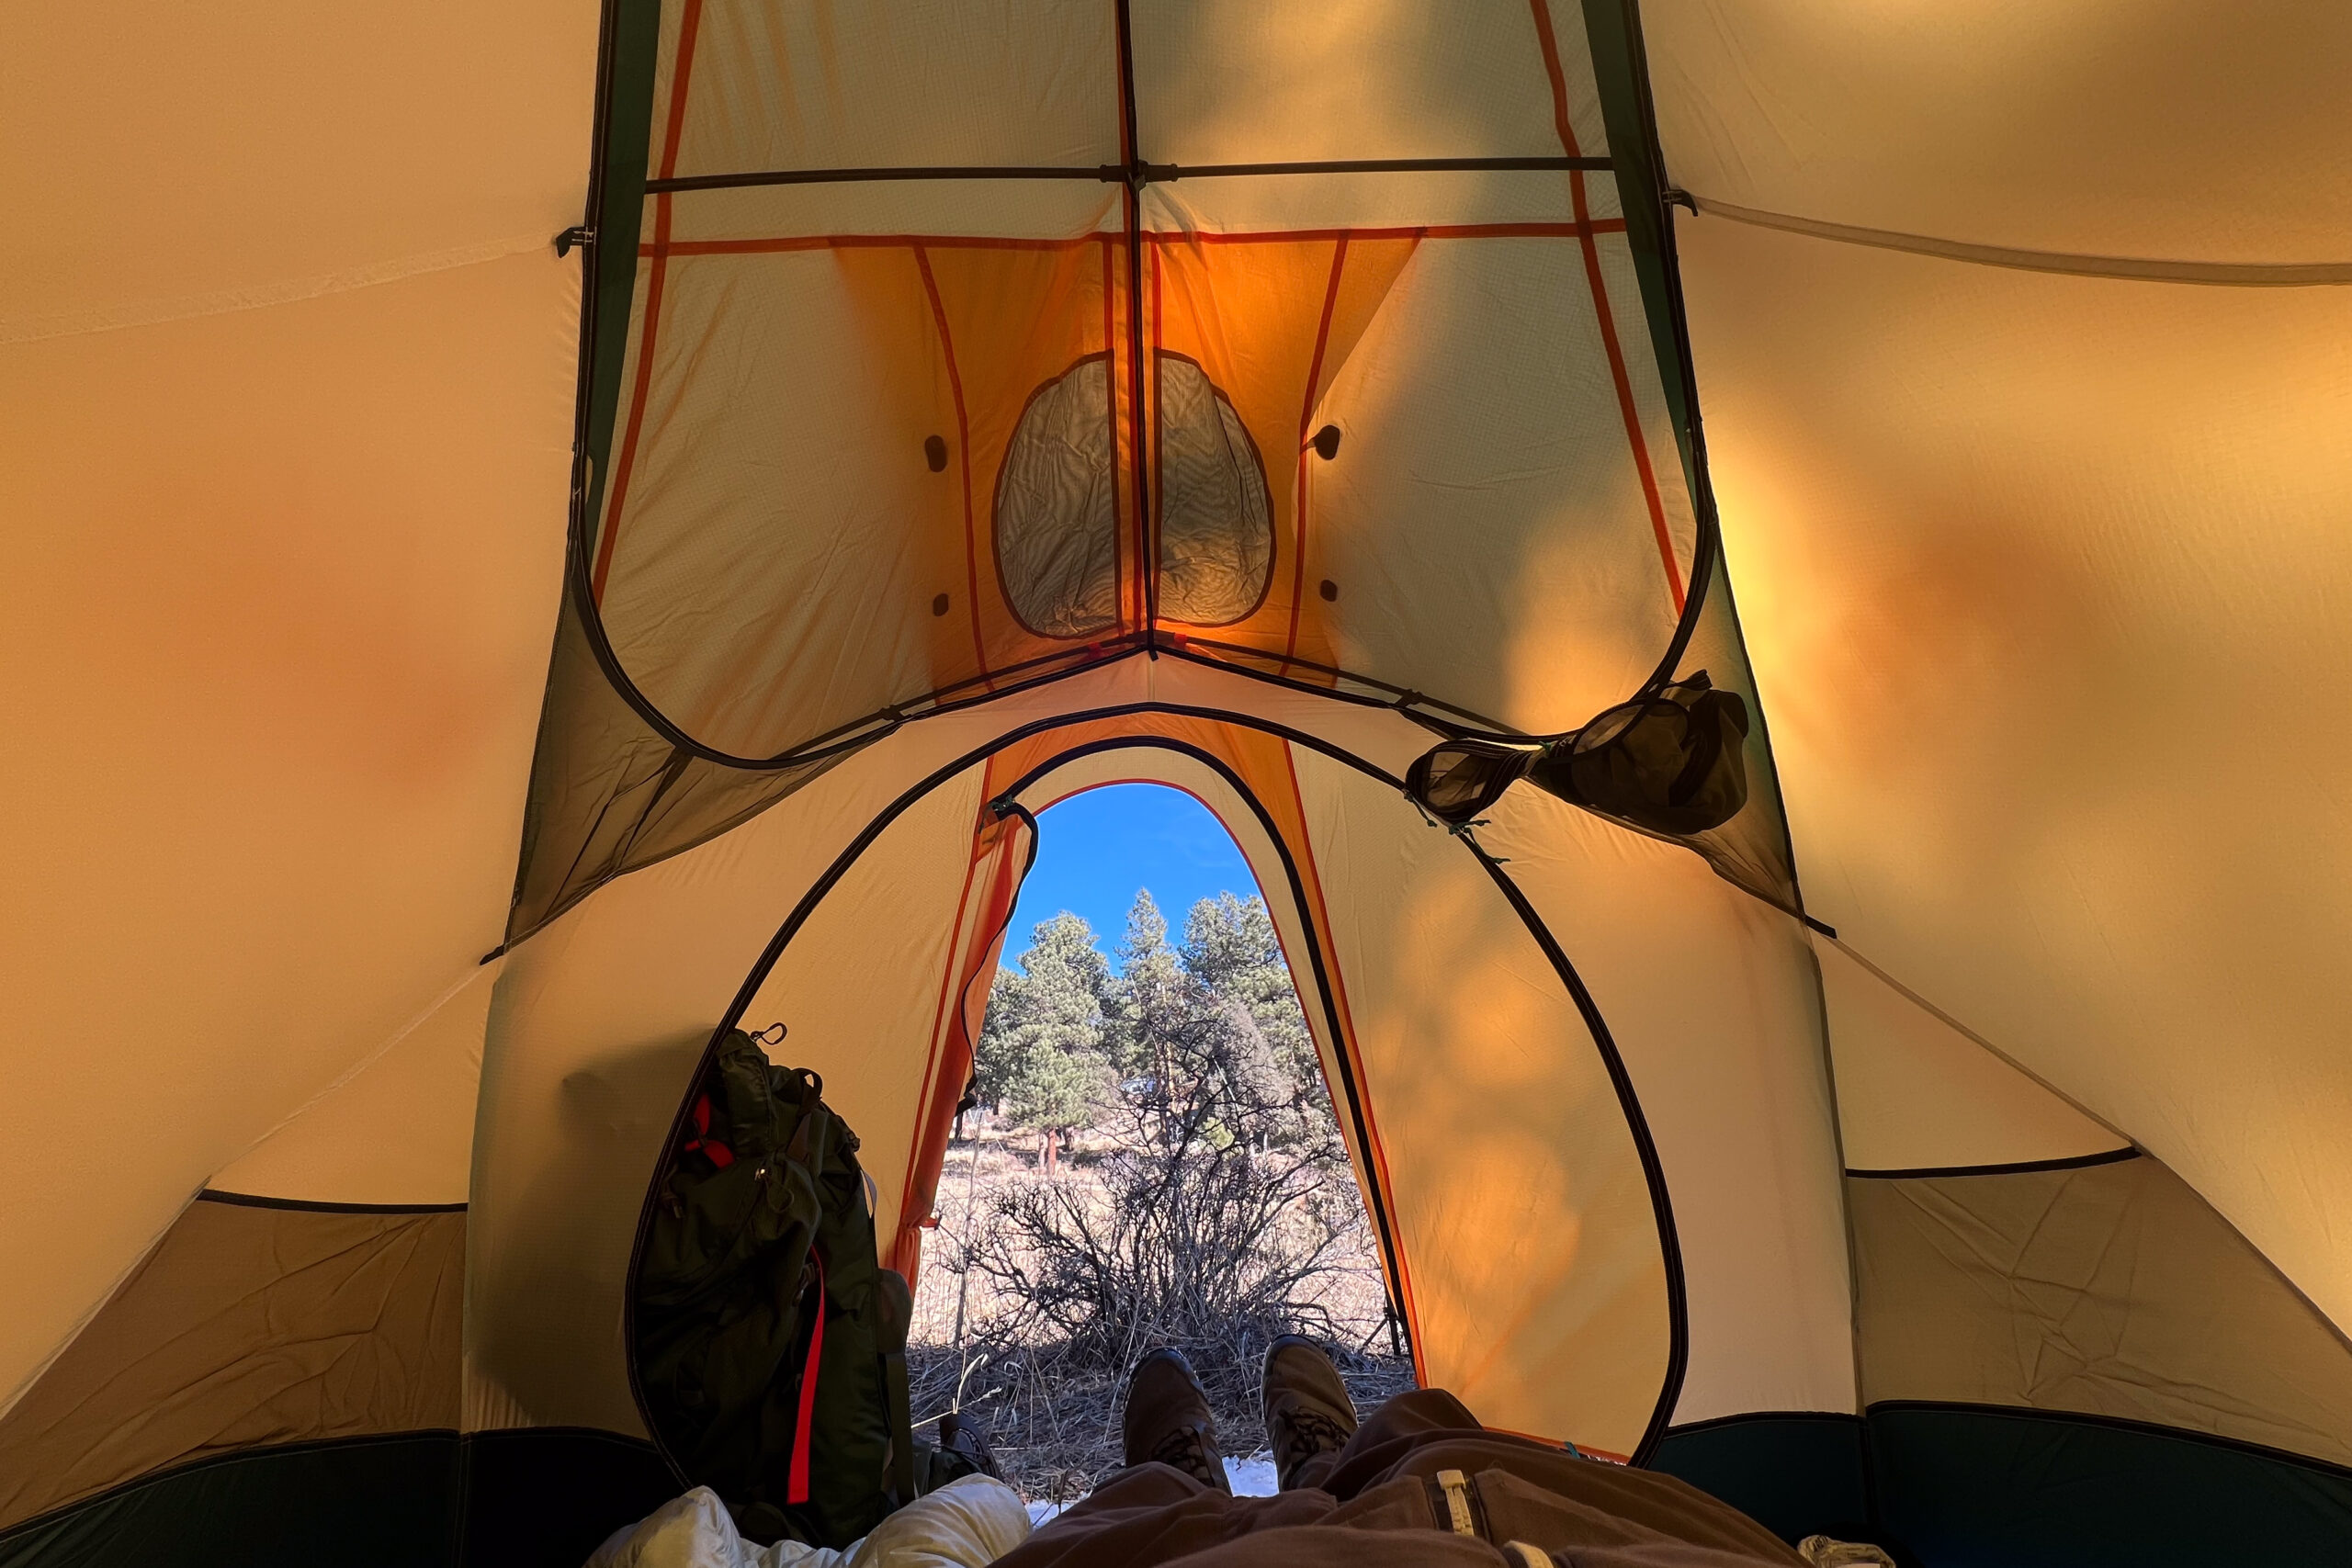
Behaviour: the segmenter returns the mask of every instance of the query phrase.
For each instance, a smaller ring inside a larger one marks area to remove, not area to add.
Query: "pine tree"
[[[1183,977],[1179,956],[1167,941],[1167,923],[1148,889],[1139,890],[1129,909],[1120,950],[1122,966],[1106,1007],[1106,1052],[1123,1080],[1152,1073],[1159,1064],[1153,1046],[1156,1031],[1179,1003],[1178,995]]]
[[[976,1061],[978,1091],[1016,1124],[1040,1133],[1040,1164],[1053,1170],[1063,1134],[1101,1122],[1103,1110],[1137,1092],[1188,1100],[1204,1093],[1232,1111],[1203,1130],[1213,1141],[1239,1137],[1260,1151],[1280,1146],[1329,1164],[1345,1162],[1317,1055],[1274,927],[1262,899],[1226,894],[1193,905],[1180,944],[1170,942],[1168,922],[1148,890],[1139,890],[1128,912],[1114,976],[1087,921],[1067,911],[1037,925],[1017,968],[1002,968],[991,996]]]
[[[1262,898],[1242,899],[1227,892],[1195,904],[1187,920],[1184,940],[1179,954],[1183,968],[1207,993],[1245,1009],[1283,1072],[1300,1090],[1321,1094],[1320,1065],[1280,941]]]
[[[1113,987],[1109,966],[1087,921],[1066,911],[1038,924],[1018,969],[1001,969],[990,996],[974,1068],[981,1099],[994,1100],[1012,1122],[1039,1131],[1041,1163],[1053,1169],[1061,1135],[1088,1123],[1109,1086],[1109,1065],[1105,1051],[1105,1004]]]

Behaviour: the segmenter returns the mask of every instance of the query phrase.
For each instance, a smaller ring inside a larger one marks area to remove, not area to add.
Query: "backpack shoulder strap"
[[[911,1293],[905,1279],[893,1269],[879,1269],[876,1298],[882,1315],[882,1355],[887,1418],[889,1425],[892,1488],[899,1507],[912,1501],[916,1495],[915,1454],[912,1436],[910,1382],[905,1347],[911,1317]]]

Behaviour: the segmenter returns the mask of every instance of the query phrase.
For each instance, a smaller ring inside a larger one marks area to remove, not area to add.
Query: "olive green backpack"
[[[823,1101],[817,1074],[772,1066],[752,1035],[730,1030],[697,1089],[659,1178],[640,1246],[631,1313],[639,1385],[658,1444],[684,1478],[718,1493],[747,1536],[839,1548],[851,1543],[918,1491],[967,1471],[953,1455],[916,1451],[911,1437],[904,1351],[911,1303],[904,1278],[878,1265],[869,1183],[857,1160],[858,1138]]]

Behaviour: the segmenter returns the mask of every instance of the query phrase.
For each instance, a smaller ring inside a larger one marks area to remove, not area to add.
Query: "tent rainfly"
[[[568,1564],[676,1485],[632,1393],[622,1305],[654,1163],[717,1025],[778,1021],[865,1142],[886,1251],[910,1271],[1030,832],[1021,813],[1114,779],[1188,789],[1230,827],[1264,886],[1323,1057],[1416,1365],[1498,1425],[1678,1472],[1786,1531],[1870,1535],[1929,1565],[2352,1562],[2352,8],[2336,3],[1626,0],[658,0],[182,7],[100,0],[17,15],[7,51],[0,637],[9,643],[6,1038],[0,1049],[0,1564]],[[1516,758],[1707,676],[1736,799],[1675,818],[1516,782],[1455,830],[1405,794],[1416,761],[1443,744]]]

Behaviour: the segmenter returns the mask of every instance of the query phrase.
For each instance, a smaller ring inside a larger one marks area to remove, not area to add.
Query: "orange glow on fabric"
[[[994,691],[981,622],[977,545],[975,536],[970,455],[970,425],[961,378],[957,367],[952,333],[926,250],[918,245],[911,251],[935,324],[956,423],[956,456],[959,469],[967,563],[967,607],[980,678],[990,692]]]
[[[1333,311],[1339,299],[1349,245],[1348,236],[1342,235],[1334,246],[1331,266],[1308,368],[1297,434],[1295,493],[1292,526],[1294,567],[1290,619],[1283,650],[1285,660],[1283,673],[1289,673],[1288,660],[1297,653],[1300,612],[1305,595],[1306,549],[1310,488],[1307,457],[1310,430],[1319,393]]]

